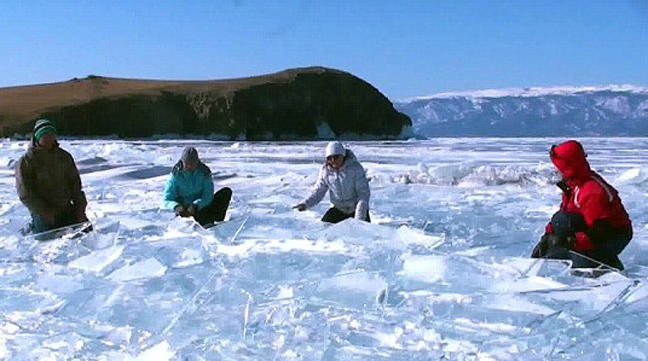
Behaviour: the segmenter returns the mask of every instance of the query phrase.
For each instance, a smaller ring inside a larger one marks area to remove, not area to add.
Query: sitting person
[[[351,150],[345,148],[341,143],[336,141],[328,144],[325,151],[326,160],[319,173],[317,182],[310,196],[292,208],[303,211],[314,206],[320,202],[328,191],[330,192],[330,200],[333,205],[322,218],[323,222],[337,223],[345,219],[353,217],[359,220],[370,222],[369,210],[370,188],[363,168]]]
[[[31,141],[27,150],[17,163],[15,175],[17,192],[20,200],[30,211],[32,220],[28,231],[39,233],[70,225],[89,221],[85,212],[87,204],[79,173],[72,156],[60,147],[57,141],[57,130],[54,124],[46,119],[40,119],[35,124]]]
[[[571,140],[551,148],[550,157],[553,163],[564,178],[558,185],[563,192],[560,209],[552,218],[546,229],[545,233],[533,251],[532,257],[539,258],[571,259],[573,268],[595,268],[603,264],[620,270],[624,268],[618,256],[632,239],[633,233],[631,221],[623,205],[616,189],[610,185],[599,175],[591,170],[582,146],[578,141]]]
[[[192,147],[186,147],[183,151],[181,158],[174,167],[166,182],[164,193],[163,208],[173,210],[178,217],[193,217],[202,227],[215,222],[223,221],[232,195],[231,189],[227,187],[221,189],[214,194],[214,186],[211,171],[205,164],[200,161],[197,150]]]

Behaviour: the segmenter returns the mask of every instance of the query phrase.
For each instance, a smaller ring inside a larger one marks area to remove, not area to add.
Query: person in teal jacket
[[[173,210],[178,217],[192,217],[203,226],[219,221],[223,221],[232,195],[232,190],[226,186],[214,194],[214,188],[211,170],[205,164],[200,161],[197,150],[193,147],[186,147],[183,151],[181,158],[175,165],[167,180],[164,191],[163,208]]]

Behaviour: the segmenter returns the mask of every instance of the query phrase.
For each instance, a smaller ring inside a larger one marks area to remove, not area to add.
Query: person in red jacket
[[[550,158],[564,179],[557,184],[563,192],[560,210],[554,214],[546,228],[545,233],[533,251],[532,257],[539,258],[572,259],[572,268],[596,268],[603,264],[621,270],[623,265],[618,256],[632,239],[633,233],[631,221],[616,190],[599,175],[591,170],[582,145],[573,139],[551,147]]]

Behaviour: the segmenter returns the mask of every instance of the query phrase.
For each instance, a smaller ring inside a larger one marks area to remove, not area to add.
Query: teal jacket
[[[178,162],[174,167],[166,182],[162,207],[168,209],[172,210],[178,205],[182,205],[186,206],[192,203],[196,205],[199,209],[203,209],[211,203],[214,192],[214,187],[210,169],[205,164],[201,163],[196,171],[187,171],[182,168],[182,162]]]

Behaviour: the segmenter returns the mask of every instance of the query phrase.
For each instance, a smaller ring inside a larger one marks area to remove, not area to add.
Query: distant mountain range
[[[598,87],[572,87],[520,88],[485,90],[470,92],[443,93],[430,96],[394,101],[395,108],[412,119],[413,129],[416,134],[427,137],[444,136],[648,136],[648,88],[630,85],[611,85]]]

